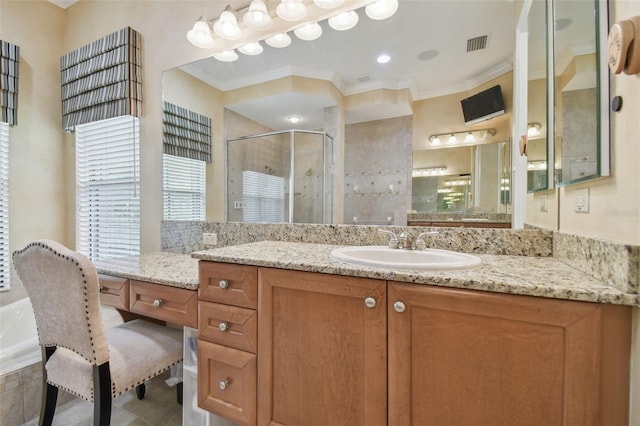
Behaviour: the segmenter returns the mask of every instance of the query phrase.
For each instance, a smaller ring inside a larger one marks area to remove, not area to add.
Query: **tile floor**
[[[135,392],[131,391],[120,396],[113,401],[111,424],[115,426],[182,426],[182,407],[177,401],[176,388],[168,386],[164,381],[170,376],[168,371],[146,383],[145,397],[141,400],[136,399]],[[84,400],[76,398],[57,407],[54,417],[53,426],[93,426],[93,404]],[[122,322],[120,316],[113,308],[102,307],[103,321],[107,328]],[[34,426],[38,424],[37,417],[23,424],[23,426]],[[0,418],[0,426],[3,423]]]

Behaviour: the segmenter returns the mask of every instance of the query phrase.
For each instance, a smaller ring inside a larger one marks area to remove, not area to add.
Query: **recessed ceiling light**
[[[287,118],[288,121],[294,124],[299,122],[302,119],[298,116],[291,116]]]
[[[385,54],[380,54],[382,55],[378,56],[377,61],[378,63],[383,64],[388,63],[391,59],[391,57],[389,55]]]

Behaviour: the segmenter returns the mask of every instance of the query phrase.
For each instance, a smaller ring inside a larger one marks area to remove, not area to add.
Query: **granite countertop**
[[[625,293],[567,265],[550,257],[536,257],[480,254],[476,255],[482,259],[482,266],[474,269],[451,271],[431,271],[397,270],[351,265],[334,260],[330,256],[330,251],[339,246],[334,245],[271,241],[258,242],[196,252],[191,255],[196,259],[315,272],[389,280],[426,285],[478,290],[570,300],[631,305],[640,305],[640,295]]]
[[[94,261],[98,273],[133,279],[193,290],[197,290],[199,285],[198,268],[198,260],[187,254],[180,254],[164,252],[156,252],[130,257],[111,259],[107,261]]]

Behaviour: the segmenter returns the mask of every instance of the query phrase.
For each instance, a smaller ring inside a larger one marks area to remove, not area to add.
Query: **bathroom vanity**
[[[200,261],[198,377],[199,406],[243,425],[410,425],[433,424],[628,424],[631,306],[639,303],[637,295],[623,293],[550,258],[480,255],[484,263],[479,269],[454,271],[400,271],[343,264],[330,258],[331,245],[266,241],[193,253]]]

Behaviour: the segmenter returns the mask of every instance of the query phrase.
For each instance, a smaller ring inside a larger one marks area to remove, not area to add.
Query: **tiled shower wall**
[[[344,224],[393,224],[402,225],[402,217],[411,209],[412,187],[412,115],[403,117],[359,123],[346,126],[345,137],[344,170]]]

